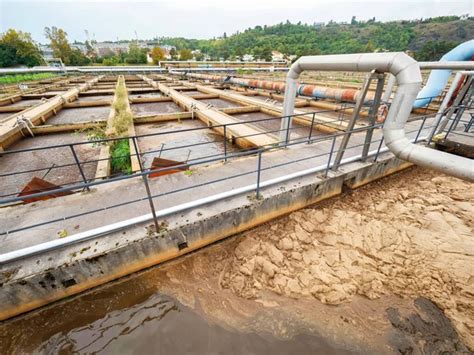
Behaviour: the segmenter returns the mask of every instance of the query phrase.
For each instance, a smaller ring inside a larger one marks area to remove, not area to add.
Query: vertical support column
[[[333,138],[329,155],[327,165],[324,176],[326,178],[328,174],[330,167],[331,162],[333,154],[336,141],[337,137],[336,134]]]
[[[362,108],[370,85],[376,71],[372,71],[370,75],[367,77],[362,89],[360,95],[357,99],[356,105],[355,106],[350,120],[346,129],[346,132],[342,140],[337,153],[332,169],[337,170],[339,166],[344,154],[351,136],[351,131],[352,131],[359,116],[360,112]]]
[[[260,199],[260,186],[261,168],[262,150],[259,150],[258,154],[257,167],[257,174],[256,193],[256,198],[259,199]]]
[[[293,105],[297,94],[296,89],[297,91],[296,78],[287,77],[285,88],[285,92],[283,112],[283,117],[281,121],[280,130],[280,145],[286,146],[290,140],[291,136],[291,132],[292,120],[291,116],[292,116],[294,109]]]
[[[366,132],[366,135],[362,153],[361,161],[366,161],[367,157],[372,139],[373,135],[374,128],[378,111],[380,105],[382,93],[384,85],[385,78],[384,74],[376,74],[377,78],[377,83],[376,90],[371,109],[368,118],[371,129],[370,127]]]
[[[87,184],[87,180],[84,172],[81,166],[73,145],[71,143],[69,146],[70,148],[74,159],[79,171],[84,183]],[[89,185],[84,188],[88,191],[90,191]]]
[[[224,133],[224,159],[226,163],[227,161],[227,125],[224,125],[224,129],[222,130],[224,130],[223,135]]]
[[[466,108],[470,109],[472,104],[472,100],[474,85],[473,87],[472,77],[471,77],[467,80],[471,79],[469,83],[469,89],[465,96],[464,97],[461,103],[461,107],[458,110],[456,114],[453,130],[456,130],[457,127],[466,109]]]
[[[312,133],[314,127],[315,113],[313,113],[312,118],[311,124],[309,132],[308,140],[307,144],[310,144],[311,143]]]

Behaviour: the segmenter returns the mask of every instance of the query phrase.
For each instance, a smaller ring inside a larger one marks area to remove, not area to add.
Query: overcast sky
[[[141,39],[149,39],[161,36],[180,36],[190,38],[209,38],[221,36],[225,32],[229,35],[237,31],[258,25],[270,25],[289,20],[294,23],[300,21],[308,23],[335,21],[349,21],[353,15],[360,19],[368,19],[375,16],[377,20],[411,19],[450,15],[474,14],[474,0],[312,0],[197,0],[115,1],[103,0],[99,1],[69,0],[54,1],[28,0],[0,0],[0,29],[2,33],[9,28],[30,32],[37,41],[46,42],[43,33],[44,26],[56,26],[65,29],[71,40],[85,40],[85,28],[97,41],[135,38],[135,30]]]

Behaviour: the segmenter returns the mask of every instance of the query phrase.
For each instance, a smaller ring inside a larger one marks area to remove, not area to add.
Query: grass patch
[[[57,76],[57,74],[51,73],[35,73],[33,74],[24,74],[10,75],[0,76],[0,84],[2,85],[19,83],[29,81],[40,80],[49,78]]]
[[[119,138],[128,135],[129,126],[133,125],[133,114],[129,108],[128,99],[128,93],[125,84],[124,77],[119,77],[117,87],[115,93],[115,100],[112,108],[115,110],[115,116],[112,122],[113,136]],[[130,147],[128,139],[123,139],[113,142],[110,148],[112,173],[132,174],[132,171],[130,153]]]
[[[132,172],[130,154],[130,148],[128,139],[122,139],[114,142],[111,148],[111,168],[113,173],[131,174]]]
[[[113,120],[113,124],[114,134],[117,136],[122,136],[127,135],[129,127],[133,124],[133,116],[132,112],[128,108],[128,94],[123,77],[119,77],[119,83],[116,89],[115,94],[116,99],[113,107],[115,111],[115,119]]]

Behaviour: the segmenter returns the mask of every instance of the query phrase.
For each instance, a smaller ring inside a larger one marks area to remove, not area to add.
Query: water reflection
[[[147,294],[146,290],[135,290],[129,293],[122,292],[123,286],[119,285],[113,295],[110,290],[94,295],[90,294],[19,319],[3,323],[0,327],[1,340],[0,353],[5,354],[27,353],[44,354],[231,354],[282,354],[293,353],[302,354],[311,353],[338,354],[346,352],[329,347],[325,340],[313,335],[301,334],[289,339],[278,339],[268,333],[244,333],[210,323],[195,312],[171,297],[156,292],[143,301],[123,308],[124,303],[136,301],[136,296]],[[132,298],[118,299],[131,294]]]

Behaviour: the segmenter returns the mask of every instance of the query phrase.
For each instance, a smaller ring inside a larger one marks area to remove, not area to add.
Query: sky
[[[123,0],[97,0],[93,1],[77,0],[0,0],[0,33],[12,28],[32,33],[34,40],[45,43],[44,26],[54,26],[62,28],[68,33],[69,40],[85,41],[86,37],[85,30],[89,32],[90,38],[98,41],[136,38],[135,31],[139,39],[150,39],[163,36],[176,36],[190,38],[209,38],[222,36],[225,31],[228,35],[258,25],[270,25],[289,20],[294,23],[299,21],[306,23],[335,21],[340,22],[350,22],[352,16],[364,20],[374,17],[382,21],[423,18],[448,15],[474,14],[474,0],[290,0],[170,0],[166,1],[158,0],[127,1]]]

